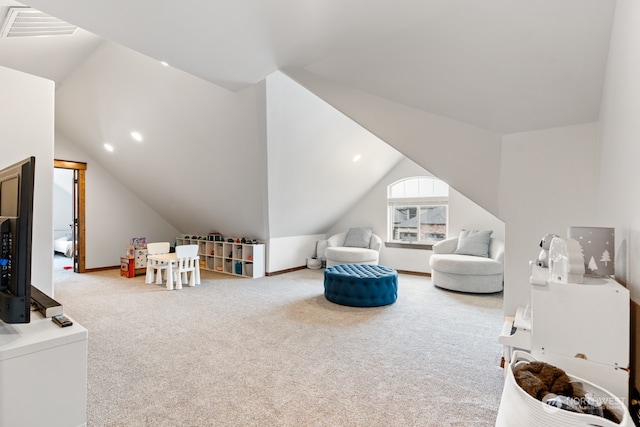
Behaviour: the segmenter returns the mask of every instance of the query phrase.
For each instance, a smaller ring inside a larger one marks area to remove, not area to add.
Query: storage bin
[[[125,257],[121,257],[120,260],[120,275],[123,277],[129,278],[133,278],[135,276],[134,263],[134,259]]]
[[[548,427],[552,426],[573,427],[595,426],[604,427],[634,427],[631,416],[622,401],[611,393],[588,381],[571,375],[567,372],[571,380],[582,382],[585,392],[589,392],[599,401],[604,402],[609,409],[621,420],[620,425],[605,418],[594,415],[576,413],[548,405],[526,393],[517,383],[512,370],[517,364],[535,361],[536,359],[528,353],[516,350],[509,365],[496,421],[496,427]]]

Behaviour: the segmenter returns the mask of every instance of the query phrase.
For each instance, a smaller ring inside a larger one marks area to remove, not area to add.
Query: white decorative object
[[[614,265],[614,257],[615,229],[608,227],[592,227],[570,226],[568,229],[568,237],[577,241],[580,245],[583,251],[585,274],[593,276],[610,276],[615,274]]]
[[[530,285],[546,286],[549,279],[549,268],[540,266],[537,261],[531,261],[530,264],[532,272],[530,279]]]
[[[549,251],[549,280],[565,283],[583,283],[583,277],[585,270],[581,246],[576,240],[570,239],[564,239],[557,237],[553,237]]]
[[[561,237],[555,234],[546,234],[541,240],[539,246],[542,248],[535,263],[540,267],[547,268],[548,266],[548,260],[550,244],[554,237]]]
[[[319,258],[315,257],[307,257],[307,267],[310,269],[320,269],[321,267],[321,261]]]

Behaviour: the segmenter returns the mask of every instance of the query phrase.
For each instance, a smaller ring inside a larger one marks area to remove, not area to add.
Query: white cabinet
[[[254,244],[217,241],[212,241],[199,238],[186,238],[185,236],[176,238],[176,245],[197,244],[202,269],[244,277],[253,278],[263,277],[265,273],[265,245],[260,243]]]
[[[6,324],[0,321],[0,426],[81,426],[86,424],[87,375],[87,330],[75,322],[71,327],[60,328],[49,318],[44,318],[34,311],[31,316],[31,322],[27,324]]]
[[[584,284],[549,282],[546,286],[532,285],[531,294],[532,321],[531,334],[531,354],[538,359],[562,368],[572,375],[586,379],[608,390],[628,404],[630,299],[629,290],[610,278],[593,278],[584,276]]]

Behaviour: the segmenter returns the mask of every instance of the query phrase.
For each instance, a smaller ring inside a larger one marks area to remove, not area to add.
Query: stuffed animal
[[[554,237],[559,237],[558,235],[552,234],[546,234],[541,240],[539,245],[542,249],[539,254],[536,261],[536,266],[544,268],[548,268],[549,249],[552,241]]]
[[[574,392],[570,377],[561,369],[552,365],[539,361],[536,361],[518,365],[513,370],[515,380],[522,389],[536,399],[541,400],[550,393],[572,397]]]
[[[618,416],[607,404],[603,399],[593,398],[585,389],[584,384],[576,380],[572,380],[562,369],[541,361],[535,361],[517,365],[513,369],[514,380],[527,393],[533,397],[547,404],[574,412],[595,415],[606,418],[616,424],[620,424],[621,420]],[[593,425],[601,425],[594,421]]]

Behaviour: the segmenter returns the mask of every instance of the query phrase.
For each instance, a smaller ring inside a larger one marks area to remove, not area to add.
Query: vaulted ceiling
[[[338,0],[236,0],[161,2],[150,0],[117,1],[31,0],[30,5],[121,44],[221,86],[234,89],[258,82],[278,68],[300,67],[329,78],[399,102],[500,133],[506,133],[597,121],[615,0],[493,0],[480,2],[473,0],[357,0],[346,2]]]
[[[0,39],[0,64],[55,80],[60,98],[57,125],[92,154],[99,157],[95,144],[103,134],[97,134],[123,118],[124,109],[110,111],[107,118],[97,95],[121,92],[119,106],[135,105],[144,96],[140,86],[148,86],[148,99],[157,104],[164,97],[152,86],[163,82],[148,60],[167,61],[173,68],[192,76],[211,87],[189,88],[196,93],[234,94],[242,98],[252,88],[277,70],[297,68],[398,103],[502,134],[597,121],[615,4],[614,0],[372,0],[234,0],[162,2],[151,0],[114,1],[110,0],[27,0],[28,5],[82,27],[74,36],[48,38]],[[389,161],[368,178],[380,177],[399,157],[382,150],[380,156]],[[116,176],[126,176],[126,167],[106,164],[102,164]],[[0,0],[0,16],[4,16],[7,7],[21,4],[11,0]],[[322,160],[317,157],[294,160],[311,165]],[[160,209],[162,202],[149,197],[146,202]],[[132,59],[129,49],[144,55],[145,59]],[[163,143],[173,145],[180,136],[174,134]],[[337,140],[332,150],[340,151],[346,145]],[[74,119],[90,113],[93,107],[95,115],[79,121]],[[355,187],[349,197],[353,200],[361,196]],[[157,130],[158,144],[168,132]],[[147,187],[133,190],[141,195],[149,193]],[[124,99],[127,90],[139,99]],[[189,136],[199,133],[191,127]],[[100,84],[103,91],[92,90]],[[199,146],[208,144],[198,139]],[[257,162],[248,167],[261,167]],[[206,138],[204,131],[197,138]]]

